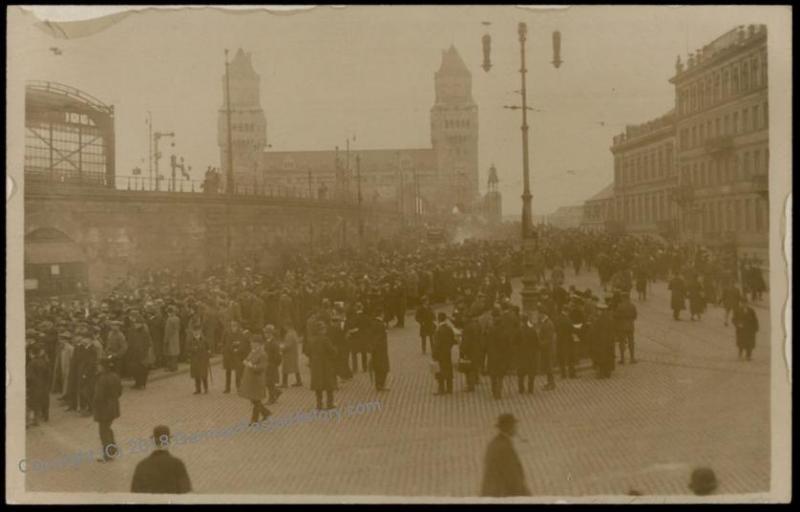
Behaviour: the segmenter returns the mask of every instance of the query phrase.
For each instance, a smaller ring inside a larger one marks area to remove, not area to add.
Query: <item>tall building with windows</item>
[[[259,189],[279,195],[317,195],[327,189],[330,198],[356,200],[358,184],[356,155],[360,164],[362,198],[366,202],[388,202],[396,204],[401,211],[411,214],[417,211],[451,211],[455,206],[461,210],[479,205],[478,134],[478,108],[472,96],[471,74],[454,46],[443,52],[441,64],[434,76],[435,101],[430,114],[431,146],[423,148],[383,149],[351,151],[349,155],[344,150],[267,151],[266,120],[260,104],[260,79],[252,65],[250,55],[240,49],[229,64],[234,181],[237,189]],[[227,170],[227,106],[224,92],[218,129],[222,174]],[[223,75],[223,92],[227,84]]]
[[[639,125],[628,125],[624,133],[614,137],[611,151],[614,157],[614,195],[610,221],[623,225],[626,232],[643,234],[648,233],[653,234],[657,233],[667,238],[673,238],[676,233],[676,209],[674,203],[674,191],[677,184],[677,175],[675,163],[675,128],[674,113],[671,111],[661,117]]]
[[[757,257],[766,265],[768,261],[768,192],[769,150],[767,66],[767,30],[765,24],[736,27],[690,55],[685,66],[678,57],[672,82],[675,88],[676,131],[678,139],[679,190],[677,197],[681,210],[680,227],[685,238],[697,240],[708,246],[732,246],[740,257]]]

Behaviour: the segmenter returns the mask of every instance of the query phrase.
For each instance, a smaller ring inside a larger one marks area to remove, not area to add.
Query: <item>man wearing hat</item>
[[[26,381],[27,405],[33,416],[31,426],[37,426],[39,421],[49,422],[49,411],[50,365],[45,352],[45,348],[43,344],[30,339],[30,349],[31,357],[26,368]]]
[[[434,313],[429,304],[428,296],[422,296],[421,303],[415,314],[415,319],[419,325],[419,333],[421,344],[422,354],[426,354],[426,342],[432,346],[433,336],[436,330]]]
[[[370,358],[369,363],[369,369],[373,373],[376,391],[389,391],[386,387],[386,381],[390,368],[388,349],[388,341],[386,325],[380,315],[377,309],[374,315],[366,321],[366,327],[367,346]]]
[[[169,453],[168,449],[170,442],[170,429],[164,425],[159,425],[154,428],[152,437],[155,447],[154,451],[146,458],[137,463],[131,485],[131,493],[174,494],[187,493],[191,491],[191,483],[185,466],[183,462]]]
[[[52,392],[63,394],[62,395],[61,401],[66,401],[67,386],[69,378],[69,372],[71,365],[71,359],[74,352],[74,348],[71,342],[71,334],[67,331],[61,331],[58,335],[58,348],[56,352],[56,361],[53,368]]]
[[[264,347],[267,356],[266,375],[266,384],[269,394],[268,405],[274,404],[278,399],[282,391],[276,387],[280,378],[279,371],[281,363],[281,352],[280,343],[277,337],[275,328],[272,324],[268,324],[263,328],[263,333],[265,342]]]
[[[111,358],[114,363],[112,366],[117,373],[121,373],[121,364],[128,349],[127,341],[121,330],[122,325],[122,321],[118,320],[112,320],[110,323],[111,328],[109,332],[105,347],[107,356]]]
[[[432,349],[432,357],[439,365],[439,371],[436,376],[438,387],[436,395],[451,394],[453,385],[452,347],[456,344],[455,333],[453,327],[448,320],[446,313],[440,311],[437,316],[438,324],[436,330],[435,337]]]
[[[514,448],[512,439],[516,432],[517,419],[511,414],[506,413],[499,416],[496,426],[500,431],[488,445],[484,460],[484,471],[481,492],[482,497],[498,497],[531,496],[530,492],[525,481],[524,469]]]
[[[191,332],[187,341],[187,352],[190,358],[190,377],[194,380],[195,386],[195,390],[194,394],[201,394],[201,386],[204,393],[208,394],[208,377],[210,370],[209,364],[211,349],[203,334],[202,325],[199,323],[194,323],[191,327]]]
[[[94,419],[99,424],[99,433],[102,446],[102,456],[96,460],[100,462],[108,462],[114,459],[118,453],[118,448],[115,443],[113,430],[111,428],[112,422],[120,416],[119,398],[122,392],[121,382],[118,374],[112,370],[115,360],[110,357],[106,357],[101,360],[98,374],[95,381],[95,388],[92,402]]]
[[[597,305],[598,315],[591,327],[592,331],[592,346],[593,358],[598,378],[605,379],[610,378],[612,372],[614,368],[615,357],[614,348],[614,322],[612,313],[609,309],[610,296],[604,302]]]

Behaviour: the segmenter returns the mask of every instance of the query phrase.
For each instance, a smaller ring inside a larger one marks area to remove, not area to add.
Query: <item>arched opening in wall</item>
[[[85,254],[78,244],[61,231],[53,228],[39,228],[26,235],[24,243],[24,278],[26,298],[82,294],[88,291],[88,268]]]

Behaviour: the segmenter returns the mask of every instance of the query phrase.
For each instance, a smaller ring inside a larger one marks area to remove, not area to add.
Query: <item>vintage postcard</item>
[[[791,495],[791,6],[253,6],[7,6],[6,212],[6,483],[8,503],[701,503],[788,502]]]

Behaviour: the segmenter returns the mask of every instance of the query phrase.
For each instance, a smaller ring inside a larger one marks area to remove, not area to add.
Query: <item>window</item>
[[[753,225],[753,214],[752,210],[753,206],[753,202],[752,199],[745,199],[744,216],[744,231],[748,232],[752,231]]]
[[[750,178],[751,168],[751,155],[749,151],[745,151],[743,157],[743,179],[746,180]]]
[[[758,57],[754,57],[756,58],[751,59],[751,63],[750,66],[751,70],[750,72],[752,84],[753,87],[759,87],[761,84],[758,74],[759,67],[758,62]]]
[[[756,149],[753,153],[753,171],[754,175],[759,175],[761,170],[761,154],[760,150]]]
[[[724,117],[724,124],[723,122],[724,128],[724,135],[727,135],[731,133],[730,128],[730,117],[727,113]]]
[[[720,124],[721,122],[719,117],[718,116],[715,120],[715,136],[719,136],[721,133],[720,128],[721,128]]]
[[[739,127],[739,113],[735,111],[732,115],[732,131],[733,135],[737,135],[740,132]]]
[[[697,185],[699,180],[698,179],[698,168],[696,163],[692,163],[691,180],[691,184],[693,185]]]
[[[767,62],[766,53],[765,51],[761,58],[761,82],[762,86],[766,86],[768,82]]]
[[[687,149],[688,147],[688,130],[684,128],[684,129],[681,130],[680,141],[681,149]]]
[[[705,142],[706,138],[705,133],[705,126],[704,124],[700,124],[699,128],[699,132],[700,142],[701,144]]]
[[[762,207],[763,201],[756,199],[755,202],[755,230],[758,232],[764,231],[765,227],[764,217]]]
[[[731,84],[731,95],[735,95],[740,92],[739,75],[739,71],[738,66],[734,66],[732,73]]]
[[[705,162],[701,162],[699,166],[699,176],[698,185],[701,186],[706,186],[706,169]]]
[[[742,92],[747,92],[750,88],[750,79],[748,66],[747,62],[743,62],[741,66],[741,88]]]
[[[690,138],[691,147],[696,147],[697,143],[697,141],[696,137],[697,133],[696,126],[691,127],[691,140]]]
[[[722,99],[727,98],[730,93],[729,80],[729,72],[727,68],[723,73],[722,84]]]
[[[712,232],[716,231],[716,219],[715,212],[714,203],[709,203],[708,206],[709,226],[709,230]]]
[[[769,149],[765,149],[764,152],[764,173],[767,174],[769,173]]]
[[[759,129],[760,128],[759,123],[761,120],[759,116],[759,107],[760,106],[756,105],[752,107],[752,117],[753,129],[754,131]]]
[[[763,128],[768,130],[769,126],[769,120],[768,103],[764,101],[762,113],[763,111]]]
[[[726,159],[722,161],[721,165],[723,169],[722,182],[722,183],[726,184],[731,182],[730,170],[729,161],[730,160]]]
[[[750,130],[749,114],[749,110],[745,108],[742,112],[742,132],[745,133],[749,132]]]

